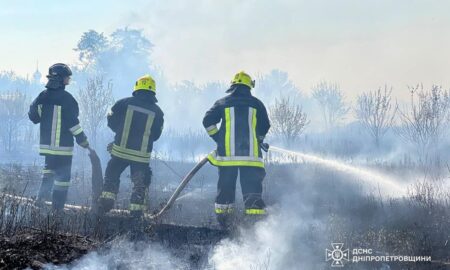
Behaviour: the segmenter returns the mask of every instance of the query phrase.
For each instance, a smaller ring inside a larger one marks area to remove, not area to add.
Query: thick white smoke
[[[310,251],[303,240],[308,237],[308,223],[301,220],[301,209],[298,213],[291,212],[287,212],[272,216],[268,220],[260,222],[253,229],[242,230],[242,235],[239,239],[231,240],[225,240],[215,247],[214,251],[210,259],[210,265],[219,270],[238,269],[297,269],[301,266],[310,265],[310,260],[306,257],[311,256]],[[300,260],[302,258],[307,260]]]
[[[119,239],[113,243],[111,249],[106,252],[92,252],[82,258],[78,261],[69,266],[58,266],[50,265],[46,267],[46,269],[53,270],[65,270],[69,269],[76,270],[101,270],[118,269],[137,270],[146,269],[153,270],[170,269],[181,270],[190,269],[187,263],[171,254],[161,246],[155,243],[145,243],[143,242],[133,243],[123,239]]]
[[[253,227],[241,230],[240,235],[237,239],[226,239],[219,243],[214,249],[209,262],[212,267],[219,270],[238,269],[248,270],[261,269],[288,270],[293,269],[322,269],[330,266],[325,261],[325,250],[337,236],[328,229],[327,222],[329,215],[324,205],[332,205],[342,198],[353,199],[360,196],[364,197],[367,189],[359,189],[355,183],[359,183],[360,187],[379,185],[384,191],[397,191],[397,196],[401,196],[405,192],[395,180],[367,170],[347,165],[334,160],[327,160],[313,156],[303,155],[307,162],[298,170],[293,167],[286,167],[279,179],[270,179],[266,181],[280,181],[281,190],[275,191],[268,191],[275,193],[277,203],[269,209],[270,216],[265,220],[259,222]],[[331,175],[322,169],[331,169]],[[322,201],[323,205],[317,203]]]
[[[268,209],[271,214],[266,220],[259,221],[253,226],[240,229],[239,236],[223,240],[217,245],[212,250],[207,263],[202,269],[228,270],[235,269],[250,270],[261,269],[297,269],[313,265],[317,266],[317,257],[323,258],[322,251],[314,245],[324,241],[317,238],[318,236],[313,233],[323,226],[319,221],[315,221],[310,207],[302,203],[299,193],[293,192],[286,195],[280,203]],[[191,269],[187,260],[176,256],[157,243],[131,243],[126,240],[117,240],[107,252],[92,252],[70,266],[57,267],[49,265],[47,269],[99,270],[106,269]]]
[[[330,265],[325,260],[325,251],[336,237],[329,228],[330,208],[335,208],[336,202],[343,208],[360,203],[366,194],[355,182],[365,186],[366,181],[357,181],[364,175],[357,177],[353,171],[341,170],[322,164],[279,165],[268,169],[268,176],[265,181],[269,182],[265,196],[270,205],[268,217],[251,226],[239,229],[237,234],[221,241],[212,247],[206,261],[194,269],[215,270],[226,270],[230,269],[251,270],[323,269]],[[129,269],[192,269],[189,258],[166,248],[156,243],[138,244],[122,240],[117,240],[108,252],[92,252],[69,267],[57,268],[50,265],[48,269]],[[186,203],[197,197],[195,190],[184,195],[180,200],[186,199]],[[205,207],[210,208],[211,204],[197,203],[185,205],[186,208]],[[176,222],[183,225],[183,219]]]
[[[225,239],[212,248],[208,260],[201,269],[225,270],[230,269],[254,270],[258,269],[297,269],[314,265],[323,261],[322,247],[319,243],[324,242],[323,235],[318,234],[317,231],[323,231],[323,224],[314,218],[313,208],[301,198],[305,191],[300,183],[285,183],[291,185],[291,189],[286,191],[275,205],[271,206],[268,210],[270,214],[267,219],[259,221],[255,225],[240,229],[238,236]],[[125,240],[117,240],[107,252],[92,252],[70,266],[61,267],[49,266],[48,269],[68,269],[81,270],[106,269],[164,269],[191,269],[188,260],[176,256],[171,252],[160,245],[155,243],[131,243]]]
[[[279,204],[269,209],[270,216],[266,219],[255,224],[255,226],[245,229],[241,229],[240,236],[236,239],[226,239],[219,243],[214,249],[209,262],[211,266],[218,270],[239,269],[245,270],[264,269],[314,269],[310,267],[313,264],[317,266],[317,257],[322,258],[322,251],[318,250],[317,245],[325,239],[319,239],[323,236],[313,233],[319,229],[321,232],[323,226],[321,222],[314,219],[311,207],[303,203],[300,194],[294,190],[300,190],[300,186],[293,186],[293,192],[289,191]]]

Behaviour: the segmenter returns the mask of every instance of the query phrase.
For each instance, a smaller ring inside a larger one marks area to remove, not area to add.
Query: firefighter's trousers
[[[72,161],[72,156],[67,156],[45,155],[45,166],[43,170],[43,174],[42,181],[38,195],[38,202],[46,201],[50,200],[50,195],[52,198],[52,207],[59,210],[63,208],[67,198],[68,191],[70,184],[71,171]]]
[[[106,212],[112,209],[113,206],[118,194],[120,182],[120,176],[125,169],[130,165],[131,175],[131,179],[133,186],[130,200],[129,209],[133,216],[141,216],[146,206],[146,198],[148,195],[148,190],[151,180],[152,172],[148,163],[143,163],[127,160],[113,156],[112,156],[106,167],[103,191],[100,197],[100,203],[101,211]]]
[[[219,218],[224,215],[231,214],[234,212],[235,193],[237,176],[239,171],[241,185],[245,208],[245,214],[249,216],[260,215],[265,215],[265,204],[262,198],[262,182],[266,174],[264,168],[243,166],[228,166],[226,167],[219,167],[219,179],[217,187],[218,192],[215,203],[215,211]]]

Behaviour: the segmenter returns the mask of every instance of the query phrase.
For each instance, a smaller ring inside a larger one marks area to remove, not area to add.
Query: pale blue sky
[[[242,69],[254,74],[263,73],[275,68],[287,71],[298,86],[306,91],[317,81],[324,79],[338,82],[350,97],[364,90],[373,89],[385,83],[392,84],[396,91],[404,91],[405,85],[420,82],[427,84],[438,83],[450,88],[450,49],[450,1],[381,0],[365,1],[316,0],[312,1],[286,0],[277,1],[261,0],[234,0],[220,1],[216,0],[116,1],[30,1],[0,1],[0,70],[14,70],[23,75],[34,71],[37,59],[42,71],[54,62],[72,62],[77,59],[73,49],[82,33],[90,29],[109,34],[117,28],[126,26],[144,29],[146,35],[155,44],[154,57],[156,64],[163,68],[169,80],[174,82],[186,79],[198,82],[221,80],[228,81],[235,71]]]

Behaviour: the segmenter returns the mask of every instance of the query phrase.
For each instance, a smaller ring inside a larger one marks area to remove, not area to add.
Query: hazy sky
[[[76,60],[74,48],[82,33],[90,29],[109,34],[117,28],[129,27],[143,29],[146,35],[155,45],[153,55],[154,62],[163,69],[168,79],[172,82],[188,79],[200,83],[207,81],[229,81],[235,72],[242,69],[256,75],[277,68],[288,72],[296,85],[307,92],[318,80],[331,80],[339,83],[348,96],[354,96],[364,90],[374,89],[385,83],[393,85],[397,95],[406,93],[405,86],[422,82],[426,85],[434,83],[450,88],[450,15],[450,1],[381,0],[363,1],[313,0],[309,1],[291,0],[272,1],[266,0],[208,0],[184,1],[180,0],[142,1],[51,1],[47,0],[33,1],[0,1],[0,70],[13,70],[23,75],[31,74],[35,69],[37,59],[41,70],[45,71],[49,65],[55,62],[72,62]]]

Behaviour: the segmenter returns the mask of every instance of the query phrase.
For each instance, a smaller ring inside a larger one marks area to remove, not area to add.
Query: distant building
[[[32,83],[35,84],[36,84],[40,85],[41,83],[42,74],[40,72],[38,67],[38,63],[36,66],[36,70],[33,74],[33,79]]]

